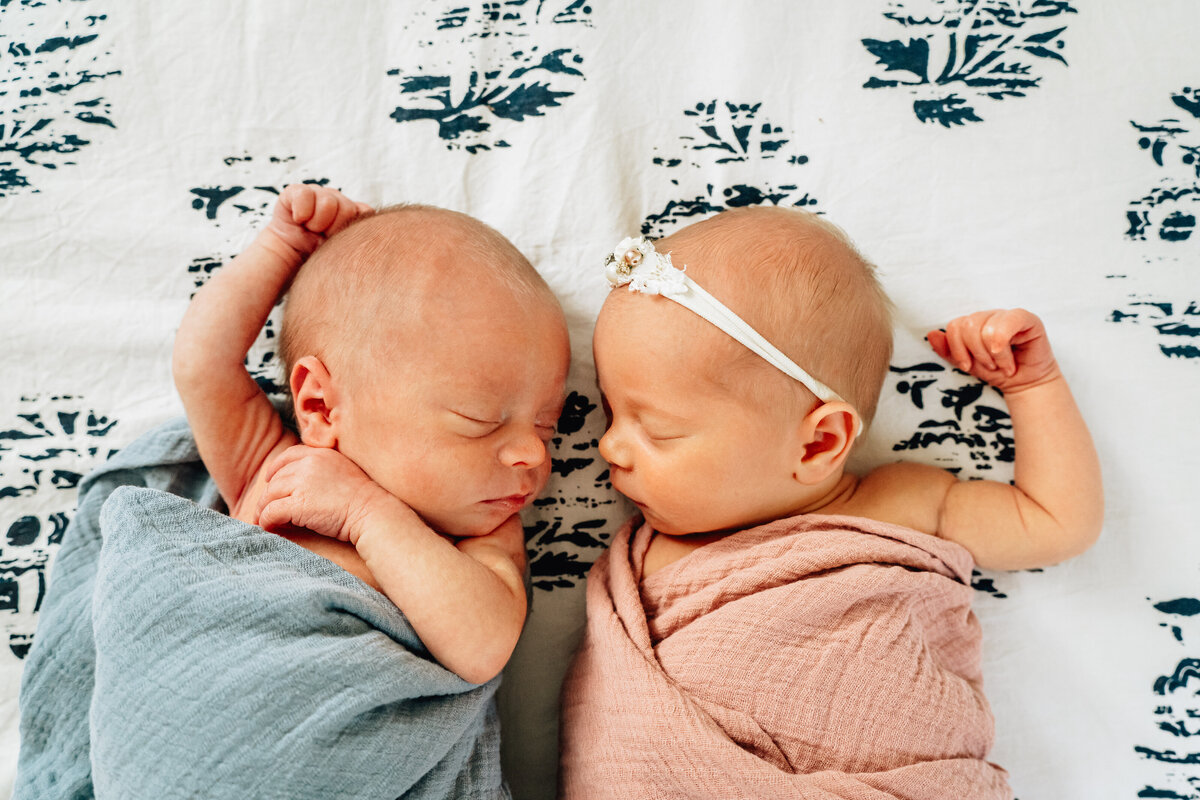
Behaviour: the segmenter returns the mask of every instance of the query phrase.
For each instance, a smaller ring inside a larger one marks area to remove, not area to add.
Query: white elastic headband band
[[[607,256],[605,264],[607,277],[613,288],[627,285],[631,291],[660,295],[676,302],[707,320],[781,371],[806,387],[823,402],[844,401],[836,392],[801,368],[742,319],[672,264],[670,255],[657,252],[651,242],[644,237],[627,237]]]

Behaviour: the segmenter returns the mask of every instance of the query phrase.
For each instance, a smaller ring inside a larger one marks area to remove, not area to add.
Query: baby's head
[[[768,207],[731,210],[690,226],[654,244],[656,250],[751,327],[810,376],[837,394],[824,400],[696,312],[672,300],[622,287],[613,289],[598,318],[593,345],[601,388],[611,409],[612,425],[601,442],[601,453],[611,463],[613,485],[639,505],[648,521],[663,533],[679,534],[740,528],[804,511],[836,486],[858,432],[872,419],[890,358],[892,342],[890,305],[871,268],[840,230],[813,213]]]
[[[550,288],[515,247],[496,231],[464,214],[426,206],[398,206],[361,219],[328,239],[301,268],[288,291],[278,349],[288,377],[297,429],[305,445],[336,448],[385,489],[411,506],[435,529],[455,537],[487,534],[534,498],[545,485],[550,465],[546,448],[560,413],[569,358],[569,343],[562,311]]]

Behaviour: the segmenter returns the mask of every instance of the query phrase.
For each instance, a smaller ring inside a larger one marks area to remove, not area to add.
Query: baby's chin
[[[460,513],[437,515],[428,515],[418,510],[418,513],[431,528],[441,534],[454,538],[472,538],[484,536],[492,533],[520,510],[502,506],[485,506],[481,508],[472,508]]]
[[[752,518],[705,517],[701,516],[685,518],[665,518],[648,508],[639,506],[639,516],[659,534],[674,537],[705,536],[723,535],[757,526],[767,520]]]

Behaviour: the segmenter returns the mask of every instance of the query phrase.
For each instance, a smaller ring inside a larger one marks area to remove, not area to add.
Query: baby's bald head
[[[553,292],[524,256],[501,234],[478,220],[461,213],[424,205],[402,205],[386,208],[359,220],[330,238],[302,266],[287,293],[278,348],[287,378],[298,358],[315,354],[331,371],[363,378],[384,358],[398,359],[404,354],[406,338],[419,334],[427,336],[464,315],[485,315],[496,298],[520,307],[559,308]]]
[[[892,352],[891,304],[876,278],[875,271],[838,227],[810,212],[774,207],[754,207],[727,211],[683,229],[655,244],[660,253],[670,252],[675,266],[687,269],[687,273],[809,373],[831,387],[856,408],[866,424],[872,420]],[[728,337],[716,338],[730,348],[734,365],[778,371]]]

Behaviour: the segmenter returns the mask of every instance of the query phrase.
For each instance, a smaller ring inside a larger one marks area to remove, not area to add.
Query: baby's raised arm
[[[328,237],[364,213],[371,213],[368,206],[352,202],[335,189],[297,183],[286,188],[280,195],[272,220],[245,251],[216,273],[195,295],[182,321],[175,340],[172,365],[175,382],[203,461],[232,513],[236,517],[245,493],[268,456],[286,436],[286,431],[272,404],[245,369],[244,359],[273,307],[305,259]]]
[[[1011,417],[1015,443],[1014,485],[990,481],[949,481],[936,516],[937,534],[966,546],[981,567],[997,569],[1024,569],[1056,563],[1083,552],[1097,539],[1103,522],[1103,493],[1099,463],[1092,439],[1053,355],[1041,320],[1025,309],[980,312],[953,320],[944,331],[932,331],[927,338],[935,351],[956,366],[1003,391]]]

